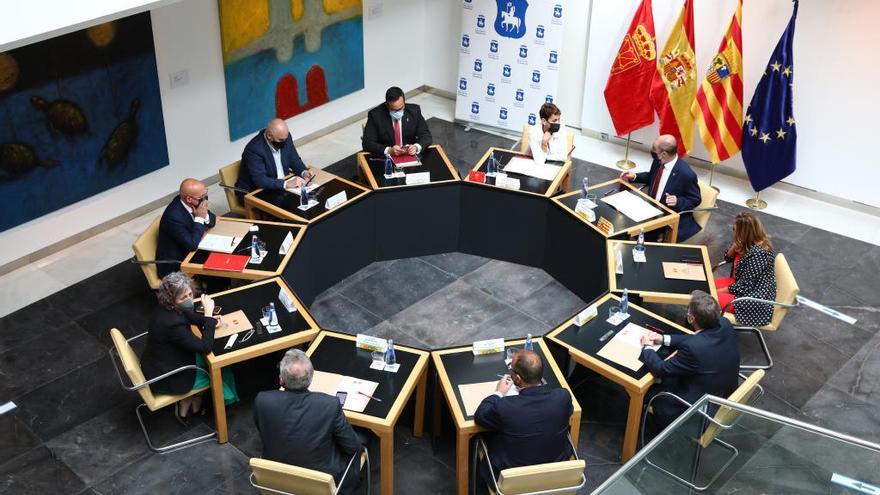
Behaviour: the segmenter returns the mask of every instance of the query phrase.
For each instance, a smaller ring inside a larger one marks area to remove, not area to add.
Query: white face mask
[[[403,116],[405,110],[401,109],[399,110],[393,111],[389,111],[391,117],[395,120],[401,120]]]

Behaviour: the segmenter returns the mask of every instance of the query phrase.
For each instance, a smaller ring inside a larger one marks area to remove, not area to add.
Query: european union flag
[[[759,192],[794,172],[796,167],[796,131],[793,113],[793,41],[798,4],[795,0],[793,13],[786,29],[774,50],[764,74],[758,84],[744,119],[742,156],[748,176],[754,191]]]

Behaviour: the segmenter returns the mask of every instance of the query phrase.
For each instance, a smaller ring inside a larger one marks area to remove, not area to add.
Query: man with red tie
[[[386,91],[385,102],[369,111],[362,138],[362,149],[373,154],[394,156],[419,154],[432,143],[432,136],[417,104],[406,104],[403,91],[398,87],[391,87]]]
[[[677,141],[673,135],[661,135],[654,141],[651,151],[653,161],[650,171],[641,173],[623,172],[619,178],[627,181],[648,184],[647,194],[674,210],[679,212],[694,209],[701,203],[701,197],[697,175],[685,161],[678,157],[677,150]],[[682,242],[699,232],[700,228],[693,218],[691,212],[680,215],[677,242]]]

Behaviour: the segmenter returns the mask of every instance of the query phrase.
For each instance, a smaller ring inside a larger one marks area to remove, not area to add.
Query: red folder
[[[419,165],[419,160],[417,156],[411,155],[400,155],[396,156],[391,156],[392,160],[394,164],[400,166],[415,165]]]
[[[223,254],[225,253],[212,252],[208,257],[203,265],[205,269],[224,271],[242,272],[250,259],[250,257],[245,255]]]

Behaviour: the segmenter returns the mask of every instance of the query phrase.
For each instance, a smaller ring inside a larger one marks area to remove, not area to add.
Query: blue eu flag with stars
[[[754,191],[759,192],[793,173],[796,167],[796,130],[793,112],[793,42],[798,4],[795,0],[792,16],[770,59],[764,74],[758,84],[744,118],[742,156],[748,176]]]

